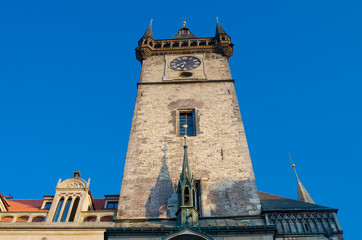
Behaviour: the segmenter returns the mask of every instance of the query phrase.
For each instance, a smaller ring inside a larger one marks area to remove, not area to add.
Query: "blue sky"
[[[135,58],[134,50],[152,18],[155,39],[170,39],[181,26],[184,16],[192,33],[198,37],[214,37],[217,16],[235,45],[234,55],[229,59],[259,190],[296,199],[296,181],[287,155],[291,153],[301,180],[317,204],[339,208],[338,214],[347,239],[361,235],[356,218],[361,212],[359,207],[362,151],[361,71],[362,57],[362,5],[360,1],[201,1],[194,2],[160,1],[0,1],[0,130],[1,194],[12,194],[17,198],[42,198],[42,194],[53,194],[58,179],[72,177],[74,170],[80,170],[83,178],[91,178],[91,189],[96,198],[107,194],[119,193],[139,75],[141,65]]]

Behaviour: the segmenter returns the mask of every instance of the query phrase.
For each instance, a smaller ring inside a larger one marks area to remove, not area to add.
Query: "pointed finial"
[[[185,128],[184,143],[184,148],[187,148],[187,142],[186,144],[187,136],[187,129],[188,125],[186,124],[184,124],[183,127]]]
[[[218,18],[217,16],[216,19],[217,23],[219,23]]]
[[[297,181],[297,182],[298,200],[314,204],[314,202],[313,200],[303,185],[299,179],[297,175],[297,173],[295,169],[295,165],[292,160],[290,153],[288,152],[289,157],[291,161],[291,165],[294,171]]]
[[[150,22],[150,26],[152,26],[153,19],[151,19]]]
[[[300,181],[297,175],[296,168],[295,170],[295,165],[292,160],[290,153],[289,151],[288,153],[291,163],[291,165],[294,171],[297,181]]]

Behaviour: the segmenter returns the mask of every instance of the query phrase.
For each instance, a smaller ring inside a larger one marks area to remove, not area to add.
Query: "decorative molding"
[[[78,178],[72,178],[68,179],[63,181],[64,182],[59,182],[57,186],[57,188],[70,189],[80,189],[88,187],[87,185],[88,185],[86,181],[82,179]]]

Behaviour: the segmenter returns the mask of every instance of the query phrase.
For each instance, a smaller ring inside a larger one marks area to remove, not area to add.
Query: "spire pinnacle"
[[[150,24],[148,28],[142,38],[149,37],[151,37],[153,40],[153,36],[152,25],[153,19],[151,19],[150,22]]]
[[[291,161],[291,165],[294,171],[296,178],[297,182],[298,200],[310,203],[315,203],[303,185],[299,179],[295,168],[295,165],[292,160],[290,153],[288,152],[289,157]]]
[[[297,181],[298,183],[300,181],[297,174],[295,167],[295,165],[292,160],[290,153],[289,151],[288,153],[291,163],[291,165],[294,171]]]
[[[226,34],[226,33],[219,23],[219,20],[217,16],[216,18],[217,23],[216,32],[215,36],[216,34],[216,36],[220,34]]]
[[[183,181],[187,179],[189,181],[191,181],[192,178],[190,169],[188,159],[187,148],[188,148],[186,140],[187,140],[187,136],[185,133],[184,140],[184,150],[183,165],[180,180]],[[187,125],[185,124],[184,126],[187,132]]]

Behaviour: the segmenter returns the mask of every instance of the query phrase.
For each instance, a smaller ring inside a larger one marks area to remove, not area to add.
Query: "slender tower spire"
[[[315,203],[303,185],[299,179],[295,168],[295,165],[292,160],[290,153],[288,153],[291,161],[291,165],[294,171],[296,178],[297,182],[298,200],[310,203]]]
[[[145,37],[149,37],[153,39],[153,35],[152,26],[153,19],[151,19],[150,22],[150,24],[148,28],[143,36],[143,39]]]
[[[187,125],[184,125],[185,129],[184,144],[184,152],[183,163],[182,170],[180,178],[181,181],[183,181],[187,180],[189,184],[191,184],[192,176],[190,172],[190,170],[188,158],[187,149],[188,147],[186,141],[187,137],[186,132],[187,134]]]
[[[216,18],[217,23],[216,32],[215,36],[216,34],[216,36],[220,34],[226,34],[226,33],[219,23],[218,18],[217,16]]]
[[[186,141],[187,137],[187,124],[184,125],[185,130],[184,143],[184,153],[182,169],[180,176],[178,187],[178,209],[176,213],[177,221],[178,226],[193,226],[197,225],[199,212],[197,210],[197,203],[196,188],[194,180],[190,170],[187,152],[187,145]]]

